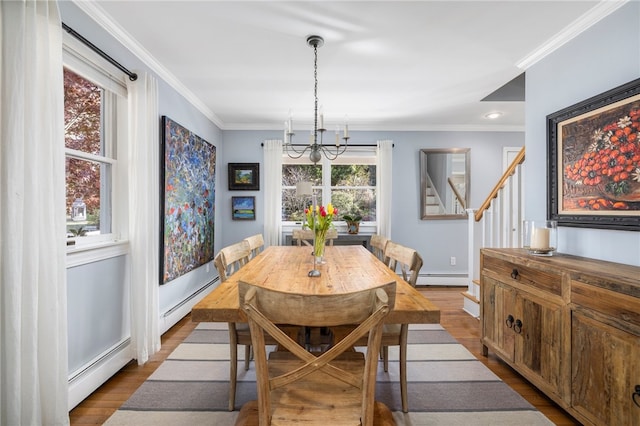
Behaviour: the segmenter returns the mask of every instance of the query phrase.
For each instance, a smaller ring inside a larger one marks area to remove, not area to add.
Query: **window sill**
[[[97,242],[71,246],[67,246],[66,267],[69,268],[118,256],[124,255],[129,253],[129,244],[128,240],[119,240],[117,241],[107,241]]]

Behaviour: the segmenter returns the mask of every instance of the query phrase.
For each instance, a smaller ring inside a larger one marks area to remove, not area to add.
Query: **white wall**
[[[573,40],[531,67],[526,72],[526,161],[524,165],[526,198],[525,217],[530,219],[545,218],[547,201],[546,180],[547,158],[546,116],[559,110],[638,78],[640,74],[640,2],[630,2]],[[558,250],[565,253],[635,265],[640,265],[640,232],[567,227],[559,227]]]

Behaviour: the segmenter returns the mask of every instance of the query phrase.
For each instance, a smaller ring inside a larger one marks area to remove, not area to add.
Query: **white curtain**
[[[141,366],[161,347],[159,324],[159,195],[159,177],[158,168],[160,163],[159,144],[158,87],[157,81],[153,76],[140,72],[138,79],[134,82],[128,81],[129,117],[129,163],[128,167],[129,185],[129,237],[131,253],[130,271],[132,323],[131,331],[134,356]]]
[[[377,210],[378,234],[391,239],[391,217],[392,195],[392,160],[393,142],[389,140],[377,141],[377,160],[376,177],[378,193],[377,198]]]
[[[0,5],[0,41],[2,52],[0,70],[0,425],[69,425],[68,410],[67,299],[65,253],[65,169],[61,21],[56,1],[2,1]]]
[[[281,222],[282,200],[282,158],[283,152],[281,140],[268,140],[264,142],[264,160],[265,190],[264,237],[266,246],[277,245],[281,245],[281,237],[282,229]]]

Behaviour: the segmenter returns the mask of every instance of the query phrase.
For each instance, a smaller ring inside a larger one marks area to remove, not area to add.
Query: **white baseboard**
[[[417,281],[416,285],[422,286],[425,285],[456,286],[467,286],[468,280],[467,275],[419,275]]]
[[[76,406],[102,385],[110,378],[129,362],[133,359],[131,346],[129,338],[114,349],[105,353],[99,359],[87,366],[85,370],[71,378],[69,381],[68,398],[68,407],[69,411]]]
[[[161,315],[159,322],[160,333],[163,334],[167,331],[174,325],[191,312],[192,307],[212,291],[215,287],[213,284],[218,282],[219,278],[217,277],[189,298],[183,301],[172,309]]]

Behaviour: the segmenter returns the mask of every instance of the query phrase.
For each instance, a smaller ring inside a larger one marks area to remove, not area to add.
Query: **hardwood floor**
[[[470,316],[462,310],[463,301],[461,294],[462,289],[458,287],[431,287],[419,289],[441,309],[441,323],[446,330],[499,377],[557,425],[576,425],[580,424],[513,370],[490,352],[488,358],[481,355],[479,321]],[[149,362],[139,367],[136,362],[131,362],[70,412],[71,425],[78,426],[102,424],[112,415],[182,341],[196,327],[189,315],[179,322],[162,336],[162,346],[160,352],[152,356]]]

